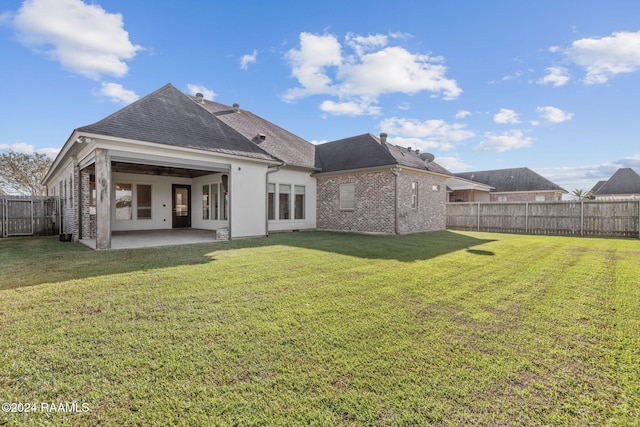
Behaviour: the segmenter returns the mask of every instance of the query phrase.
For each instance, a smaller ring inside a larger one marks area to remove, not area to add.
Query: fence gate
[[[0,237],[23,236],[38,234],[39,235],[50,235],[58,233],[58,225],[56,220],[58,208],[58,199],[51,197],[20,197],[11,196],[7,197],[0,197]]]

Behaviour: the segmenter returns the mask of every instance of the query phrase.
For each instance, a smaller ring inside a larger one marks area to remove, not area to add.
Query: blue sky
[[[112,0],[4,0],[0,5],[0,150],[40,151],[55,155],[75,128],[92,123],[168,83],[187,93],[203,92],[207,98],[229,105],[235,103],[316,144],[366,133],[387,132],[392,143],[434,153],[437,162],[455,172],[528,166],[570,191],[576,188],[590,189],[598,180],[607,179],[620,167],[640,167],[640,4],[637,0],[435,1],[239,1],[155,0],[151,2]]]

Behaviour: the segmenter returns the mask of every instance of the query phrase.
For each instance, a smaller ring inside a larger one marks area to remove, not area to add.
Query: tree
[[[26,154],[13,151],[5,153],[0,153],[0,194],[18,193],[25,195],[44,195],[45,187],[41,183],[48,170],[52,163],[52,159],[41,153]]]
[[[575,188],[571,193],[571,195],[575,200],[582,201],[588,199],[593,195],[591,191],[588,191],[584,189],[579,189]]]

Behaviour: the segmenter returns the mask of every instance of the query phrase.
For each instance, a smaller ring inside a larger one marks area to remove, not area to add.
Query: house
[[[379,138],[369,134],[365,134],[322,144],[316,147],[317,163],[322,171],[316,172],[318,208],[317,217],[317,228],[323,230],[404,234],[413,232],[445,229],[446,219],[446,180],[451,174],[436,163],[428,155],[420,156],[420,152],[386,143],[387,134],[382,133]]]
[[[613,174],[609,180],[603,181],[599,181],[590,191],[593,199],[600,200],[636,200],[640,199],[640,176],[631,168],[620,168]]]
[[[450,201],[478,201],[501,202],[553,202],[562,200],[562,195],[569,193],[559,186],[528,168],[517,168],[459,173],[455,174],[455,177],[476,183],[481,183],[492,188],[486,195],[486,188],[461,188],[451,187]]]
[[[267,235],[271,231],[312,230],[316,229],[384,233],[403,233],[444,228],[445,178],[450,174],[433,162],[425,164],[417,152],[397,147],[369,135],[316,146],[234,104],[229,106],[187,95],[169,84],[95,123],[75,129],[65,143],[44,179],[48,195],[60,196],[63,233],[72,233],[74,241],[95,237],[96,249],[110,249],[112,232],[193,228],[214,231],[219,238],[232,239]],[[377,180],[385,181],[386,194],[379,201],[385,204],[383,209],[373,205],[375,199],[368,197],[379,191]],[[382,209],[386,224],[379,226]],[[329,220],[337,214],[342,220]]]

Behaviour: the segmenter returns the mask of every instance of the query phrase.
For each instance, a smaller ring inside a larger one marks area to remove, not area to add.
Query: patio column
[[[96,201],[96,249],[111,249],[111,183],[112,179],[111,175],[111,163],[109,151],[105,149],[95,148],[95,155]]]

